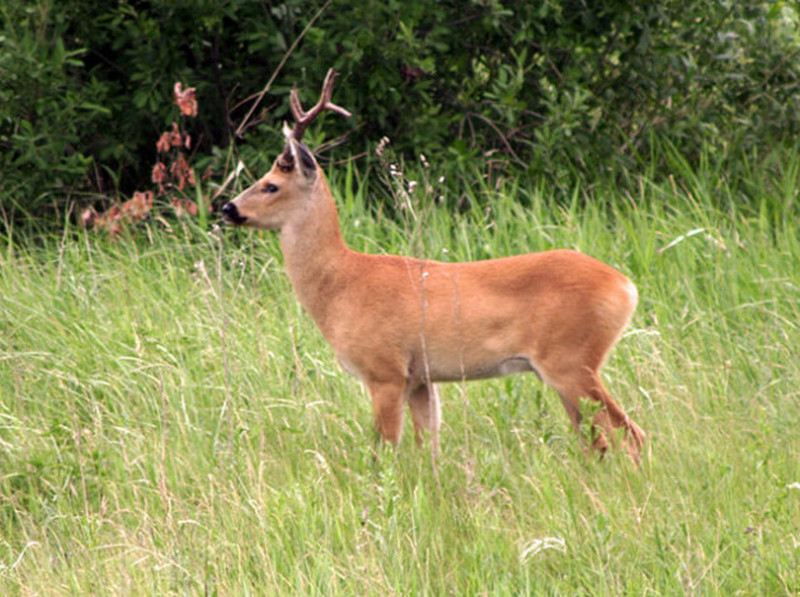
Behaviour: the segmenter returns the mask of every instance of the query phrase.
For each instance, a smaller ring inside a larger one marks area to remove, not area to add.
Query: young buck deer
[[[637,292],[632,282],[617,270],[574,250],[556,250],[477,262],[447,263],[400,256],[362,254],[348,249],[341,236],[335,203],[325,177],[311,152],[301,141],[305,129],[319,113],[327,109],[348,117],[348,111],[330,102],[335,73],[331,68],[324,84],[320,101],[305,113],[293,88],[290,105],[297,125],[292,129],[284,126],[285,146],[268,173],[222,208],[223,215],[229,223],[279,231],[285,267],[296,295],[333,348],[342,367],[362,380],[371,396],[376,427],[383,439],[396,445],[401,437],[405,403],[409,405],[418,444],[424,429],[429,431],[434,452],[437,446],[441,409],[435,382],[478,379],[532,371],[557,391],[576,431],[580,434],[580,398],[587,397],[601,404],[593,422],[594,446],[603,453],[614,439],[614,428],[623,428],[628,455],[637,463],[645,435],[612,398],[600,378],[600,368],[637,305]]]

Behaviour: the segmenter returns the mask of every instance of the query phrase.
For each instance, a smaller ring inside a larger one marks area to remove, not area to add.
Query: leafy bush
[[[96,127],[109,118],[111,111],[91,98],[104,95],[102,82],[83,75],[84,48],[67,47],[61,34],[66,25],[63,19],[56,15],[43,13],[22,3],[4,3],[0,9],[3,25],[0,55],[0,189],[4,202],[10,198],[23,198],[23,207],[30,205],[54,188],[82,187],[92,164],[92,149]]]
[[[634,171],[651,158],[653,138],[666,138],[693,161],[707,144],[722,153],[764,150],[777,140],[795,138],[800,129],[800,42],[798,13],[789,3],[735,2],[705,3],[670,0],[647,4],[608,0],[589,3],[553,0],[542,3],[446,2],[419,10],[393,3],[369,2],[327,14],[307,42],[314,56],[331,56],[315,68],[299,59],[292,61],[289,68],[319,81],[324,66],[331,61],[348,76],[338,93],[341,102],[356,109],[371,140],[387,133],[399,148],[435,155],[443,149],[459,161],[488,157],[520,166],[556,182]],[[667,165],[660,157],[654,167]]]
[[[485,175],[526,172],[564,189],[606,178],[617,184],[634,184],[638,172],[671,174],[665,143],[693,163],[706,153],[733,177],[746,175],[738,166],[746,155],[748,171],[772,149],[796,138],[800,128],[800,28],[793,3],[745,1],[633,3],[627,0],[547,0],[538,3],[491,0],[429,2],[288,0],[281,2],[202,0],[195,2],[120,3],[109,0],[42,0],[33,4],[4,4],[0,59],[0,141],[4,196],[22,198],[27,209],[40,210],[53,191],[57,199],[79,190],[124,195],[146,185],[155,156],[153,141],[170,121],[171,88],[176,80],[196,88],[204,113],[195,121],[195,162],[200,169],[215,163],[221,174],[233,165],[228,148],[235,141],[247,166],[258,171],[273,157],[282,119],[288,114],[288,90],[295,81],[310,100],[330,65],[342,72],[335,99],[357,115],[352,123],[330,118],[323,124],[326,138],[349,134],[349,142],[338,152],[360,154],[388,135],[396,150],[407,155],[425,153],[432,161],[455,164],[457,172],[475,170]]]

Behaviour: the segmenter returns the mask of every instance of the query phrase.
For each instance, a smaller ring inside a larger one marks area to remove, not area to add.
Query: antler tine
[[[325,110],[330,110],[346,117],[350,117],[351,113],[345,109],[331,102],[334,82],[338,74],[332,67],[327,74],[323,86],[320,99],[316,105],[308,111],[304,111],[299,100],[296,85],[292,90],[290,94],[290,107],[296,123],[295,127],[292,130],[292,137],[297,141],[301,140],[306,129],[311,122],[316,118],[318,114]]]

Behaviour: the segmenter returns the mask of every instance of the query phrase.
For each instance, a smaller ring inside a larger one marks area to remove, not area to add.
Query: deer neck
[[[351,252],[346,246],[341,235],[336,205],[323,176],[320,172],[305,208],[301,210],[281,228],[280,240],[286,270],[299,301],[316,322],[325,336],[328,322],[328,308],[337,295],[346,260]]]

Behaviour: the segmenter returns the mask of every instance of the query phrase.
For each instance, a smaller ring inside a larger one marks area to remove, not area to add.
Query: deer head
[[[296,125],[292,128],[284,124],[285,145],[269,172],[222,208],[223,216],[229,223],[267,229],[282,229],[292,213],[302,210],[302,204],[315,199],[314,187],[320,181],[325,181],[311,152],[301,140],[307,128],[322,111],[329,110],[347,117],[351,116],[350,112],[332,103],[333,83],[338,74],[330,68],[325,79],[320,98],[316,105],[308,111],[304,111],[299,100],[296,85],[290,93],[290,106]]]

